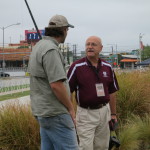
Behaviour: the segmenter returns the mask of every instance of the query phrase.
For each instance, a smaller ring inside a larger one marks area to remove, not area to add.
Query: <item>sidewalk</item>
[[[4,105],[15,104],[19,105],[17,104],[22,105],[30,104],[30,96],[23,96],[25,97],[15,98],[17,99],[12,99],[1,101],[0,102],[0,108],[1,108],[6,106]]]

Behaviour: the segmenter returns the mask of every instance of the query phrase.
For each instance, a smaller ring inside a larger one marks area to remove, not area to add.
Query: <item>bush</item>
[[[120,126],[119,135],[120,136],[118,136],[120,140],[121,145],[120,146],[119,150],[137,150],[139,146],[139,140],[138,142],[139,134],[137,131],[137,129],[138,129],[136,125],[132,124],[125,124],[124,126],[123,124],[121,128]]]
[[[117,93],[117,111],[119,122],[119,128],[117,132],[118,137],[121,143],[119,150],[146,150],[150,149],[150,103],[150,71],[145,72],[137,72],[123,73],[117,74],[118,81],[119,83],[120,89]],[[39,130],[39,126],[37,122],[31,113],[30,106],[24,105],[10,105],[3,107],[0,111],[0,150],[39,150],[40,142]],[[76,104],[75,99],[73,103],[76,110]]]
[[[26,105],[12,104],[4,107],[0,110],[0,149],[3,150],[38,150],[39,148],[40,140],[39,131],[39,127],[37,122],[33,116],[32,116],[30,108]]]
[[[119,149],[120,150],[149,150],[150,146],[150,114],[145,114],[145,115],[141,117],[139,116],[133,115],[127,118],[126,123],[125,125],[123,122],[120,122],[120,126],[118,134],[119,140],[120,138],[121,145]]]
[[[150,108],[150,71],[140,72],[135,71],[126,73],[128,72],[117,73],[117,77],[119,84],[120,89],[117,93],[117,111],[119,123],[119,128],[117,132],[119,138],[121,143],[119,150],[148,150],[150,147],[150,142],[149,144],[150,138]]]
[[[130,116],[133,114],[140,116],[142,116],[146,113],[149,113],[150,111],[150,71],[144,72],[136,72],[137,71],[133,72],[127,73],[124,72],[120,74],[117,74],[117,77],[119,84],[120,89],[118,93],[117,91],[117,107],[118,115],[121,120],[125,120]]]

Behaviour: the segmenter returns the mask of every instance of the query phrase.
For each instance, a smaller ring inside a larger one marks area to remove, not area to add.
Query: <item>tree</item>
[[[145,49],[141,51],[141,55],[142,61],[147,59],[150,58],[150,46],[148,45],[143,48]]]

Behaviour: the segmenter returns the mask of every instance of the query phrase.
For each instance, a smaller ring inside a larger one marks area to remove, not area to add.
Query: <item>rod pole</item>
[[[42,37],[39,31],[36,23],[33,16],[29,6],[27,2],[27,0],[25,0],[25,2],[31,17],[35,27],[40,39],[42,39]]]

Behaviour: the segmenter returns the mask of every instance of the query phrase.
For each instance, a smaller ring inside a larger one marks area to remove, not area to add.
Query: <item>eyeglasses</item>
[[[86,46],[90,46],[95,47],[99,45],[95,43],[94,43],[86,43]]]

